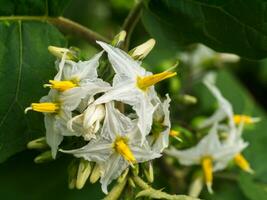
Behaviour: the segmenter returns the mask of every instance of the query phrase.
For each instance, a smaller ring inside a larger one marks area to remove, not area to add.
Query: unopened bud
[[[148,182],[152,183],[154,180],[154,174],[152,162],[148,162],[148,169],[145,169],[144,172],[145,175],[148,181]]]
[[[132,173],[136,176],[138,176],[139,172],[139,165],[138,164],[134,164],[134,167],[130,168],[132,169]]]
[[[154,39],[149,39],[149,40],[142,44],[136,47],[129,51],[129,53],[128,53],[133,59],[138,60],[143,60],[149,53],[153,48],[156,42]]]
[[[63,55],[66,54],[66,55],[65,59],[68,60],[72,60],[76,61],[77,59],[76,54],[75,56],[75,52],[74,50],[70,50],[66,48],[62,48],[54,46],[49,46],[48,49],[51,54],[60,59],[62,59]]]
[[[52,161],[53,160],[51,150],[47,151],[46,151],[42,153],[36,157],[35,156],[34,162],[37,164],[39,164]]]
[[[186,94],[184,95],[182,95],[178,97],[178,100],[182,103],[186,105],[190,105],[198,103],[197,102],[197,98],[193,96]]]
[[[129,176],[128,181],[129,185],[134,188],[136,187],[136,186],[132,178],[130,177]]]
[[[193,179],[189,187],[189,194],[188,192],[189,196],[191,196],[197,198],[200,194],[201,190],[202,191],[204,184],[203,184],[204,182],[202,173],[199,173],[199,170],[193,177]]]
[[[42,137],[31,141],[27,144],[27,148],[30,149],[43,149],[48,148],[48,145],[47,145],[45,137]]]
[[[126,31],[123,30],[117,34],[114,38],[111,43],[111,45],[116,47],[120,47],[125,40],[127,34]]]
[[[126,177],[122,182],[118,182],[112,189],[108,194],[103,200],[115,200],[119,199],[120,196],[123,191],[125,186],[127,182],[127,181]]]
[[[93,183],[97,182],[101,175],[100,170],[100,166],[97,164],[96,163],[91,174],[90,178],[90,182]]]
[[[71,163],[69,164],[68,169],[68,185],[69,189],[74,189],[76,186],[77,177],[78,167],[79,164],[77,159],[73,159]]]
[[[127,168],[123,173],[117,180],[119,182],[125,181],[123,180],[127,177],[129,170],[129,168]]]
[[[77,175],[76,188],[78,189],[82,189],[84,186],[91,172],[91,166],[89,161],[82,159],[81,158],[79,165]]]

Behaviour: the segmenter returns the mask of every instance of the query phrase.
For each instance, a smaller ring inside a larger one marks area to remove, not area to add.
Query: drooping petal
[[[123,157],[116,153],[115,153],[111,155],[108,160],[100,165],[100,166],[102,173],[100,183],[102,184],[101,187],[103,192],[107,194],[108,192],[107,186],[111,183],[111,181],[119,177],[122,173],[129,165],[123,158]]]
[[[61,134],[61,133],[56,124],[57,122],[54,117],[49,114],[46,114],[44,118],[44,120],[46,131],[46,141],[49,146],[50,146],[52,154],[52,157],[55,159],[57,152],[59,144],[62,142],[63,138],[63,137]]]

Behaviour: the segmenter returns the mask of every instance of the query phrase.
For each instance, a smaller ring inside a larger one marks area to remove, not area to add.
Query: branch
[[[89,43],[97,48],[101,48],[97,45],[95,41],[98,40],[106,42],[109,42],[109,40],[97,33],[91,30],[86,27],[79,24],[69,19],[67,19],[63,17],[59,17],[55,18],[56,17],[40,16],[2,16],[4,17],[0,17],[0,21],[32,21],[49,22],[54,25],[56,26],[64,32],[72,34],[82,38]]]
[[[124,46],[124,50],[126,50],[127,51],[129,47],[129,43],[130,41],[131,35],[135,27],[141,16],[141,13],[143,5],[143,1],[141,0],[140,0],[130,12],[126,18],[123,24],[122,29],[123,31],[124,29],[127,33]]]

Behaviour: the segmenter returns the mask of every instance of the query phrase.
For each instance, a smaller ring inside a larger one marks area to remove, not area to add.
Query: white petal
[[[66,55],[68,51],[65,51],[63,54],[63,55],[58,67],[58,72],[54,78],[54,80],[61,80],[62,76],[62,74],[64,66],[66,59]]]
[[[103,192],[107,194],[108,192],[107,187],[111,182],[113,180],[119,177],[122,173],[128,166],[129,165],[119,154],[115,153],[111,155],[108,160],[100,165],[100,166],[103,171],[100,182],[101,182],[102,185],[101,186]]]
[[[59,144],[62,142],[63,138],[63,136],[61,135],[59,130],[57,126],[56,125],[56,121],[54,117],[48,114],[46,114],[44,118],[45,125],[46,131],[46,140],[47,144],[51,147],[52,155],[53,158],[55,159],[57,152]]]
[[[65,153],[72,154],[75,156],[80,158],[81,157],[89,161],[102,162],[106,161],[113,152],[112,145],[113,144],[109,141],[102,138],[99,139],[93,140],[92,140],[86,145],[83,147],[78,149],[70,150],[60,150],[60,151]]]
[[[134,156],[136,159],[138,163],[144,162],[155,159],[156,158],[161,157],[161,154],[153,151],[149,149],[148,145],[139,146],[141,145],[139,144],[135,145],[131,145],[130,148],[134,155]]]
[[[127,54],[123,51],[119,49],[107,44],[103,42],[97,41],[97,42],[108,54],[109,61],[110,61],[117,75],[118,74],[120,76],[125,76],[132,77],[136,78],[137,75],[142,76],[146,74],[146,73],[145,69],[141,67],[139,62],[137,62],[134,60]]]

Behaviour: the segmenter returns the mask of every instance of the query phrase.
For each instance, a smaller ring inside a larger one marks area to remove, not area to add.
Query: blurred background
[[[242,173],[234,167],[231,168],[231,173],[227,171],[215,177],[214,189],[215,195],[208,195],[205,188],[200,197],[207,199],[252,199],[256,196],[249,193],[250,187],[256,193],[259,185],[267,190],[267,162],[265,156],[267,149],[265,145],[267,141],[267,131],[266,117],[267,103],[266,99],[267,89],[267,60],[255,61],[217,53],[202,45],[196,44],[177,49],[159,42],[144,61],[143,66],[155,73],[170,68],[178,60],[180,65],[176,68],[178,76],[157,85],[157,90],[163,97],[166,92],[170,94],[172,99],[171,112],[173,126],[183,127],[189,130],[193,128],[196,121],[203,116],[207,116],[213,112],[216,106],[215,100],[201,83],[202,76],[208,71],[218,71],[218,84],[223,93],[233,104],[236,113],[245,114],[262,117],[263,121],[255,127],[250,127],[246,130],[245,137],[250,143],[250,147],[244,153],[257,173],[253,178]],[[0,165],[0,188],[1,200],[17,199],[21,200],[50,199],[80,200],[85,199],[101,199],[103,195],[98,183],[93,185],[88,183],[82,190],[68,190],[67,169],[70,158],[64,157],[52,162],[38,165],[33,163],[33,158],[39,154],[34,151],[25,151],[8,159],[8,161]],[[71,1],[64,12],[63,16],[81,24],[109,38],[113,37],[121,30],[121,26],[134,4],[134,0],[77,0]],[[179,170],[176,178],[171,177],[167,169],[161,167],[161,161],[156,161],[154,188],[162,188],[171,193],[186,193],[192,178],[194,169],[187,171],[185,176],[180,176]],[[138,23],[132,35],[130,49],[144,42],[151,37],[148,30],[144,26],[142,18]],[[80,48],[83,56],[87,58],[94,54],[97,50],[85,41],[67,34],[68,46],[74,46]],[[197,102],[186,101],[183,95],[191,95],[197,98]],[[177,183],[177,177],[181,180]],[[263,197],[265,193],[260,191]]]

